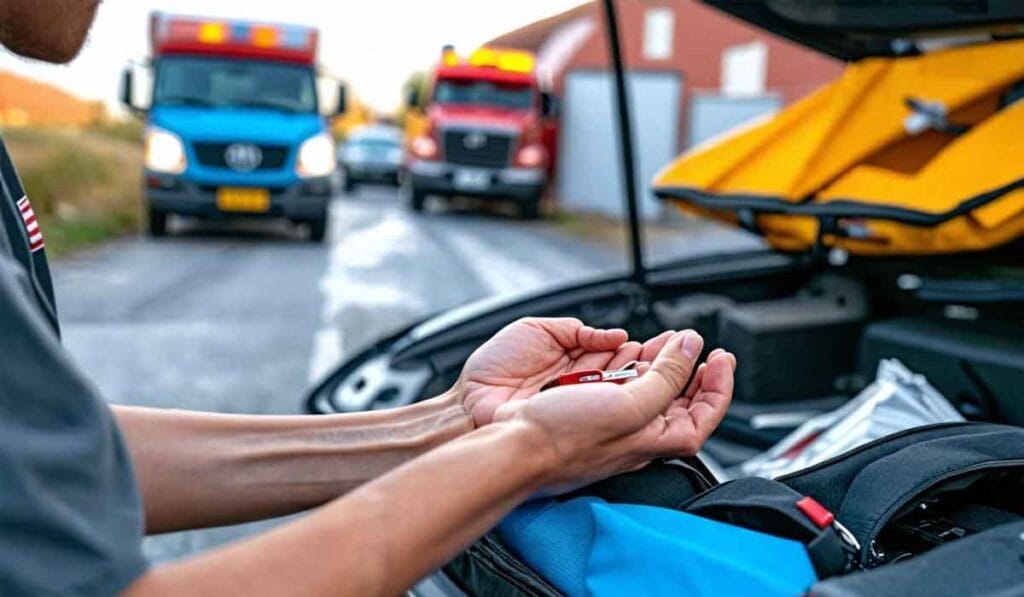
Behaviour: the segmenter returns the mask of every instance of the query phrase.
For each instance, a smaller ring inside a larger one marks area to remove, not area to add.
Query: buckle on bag
[[[839,537],[843,549],[850,557],[850,565],[856,562],[861,550],[861,545],[853,533],[836,519],[833,513],[811,497],[805,497],[796,503],[797,509],[807,517],[814,525],[823,530],[831,527]]]

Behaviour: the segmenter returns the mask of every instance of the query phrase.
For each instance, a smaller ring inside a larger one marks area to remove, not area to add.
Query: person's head
[[[95,16],[100,0],[0,0],[0,43],[11,51],[26,57],[57,63],[65,63],[74,58],[80,50]]]

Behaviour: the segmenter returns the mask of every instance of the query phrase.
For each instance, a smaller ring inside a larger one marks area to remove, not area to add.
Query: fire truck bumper
[[[538,199],[547,181],[547,176],[544,168],[480,168],[433,161],[412,161],[406,167],[412,187],[416,192],[449,196],[458,195],[481,197],[507,198],[523,202],[532,202]]]

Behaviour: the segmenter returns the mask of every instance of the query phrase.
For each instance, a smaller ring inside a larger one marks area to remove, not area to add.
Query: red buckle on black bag
[[[805,497],[796,503],[796,507],[814,524],[819,528],[824,529],[830,527],[835,521],[834,515],[822,505],[811,497]]]

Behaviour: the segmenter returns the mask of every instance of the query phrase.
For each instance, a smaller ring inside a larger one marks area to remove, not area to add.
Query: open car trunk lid
[[[899,56],[924,52],[938,44],[996,40],[1024,35],[1024,3],[1013,0],[919,0],[900,2],[877,0],[858,1],[838,0],[703,0],[708,4],[769,31],[842,60],[854,61],[873,56]]]
[[[879,255],[944,254],[986,250],[1024,237],[1024,164],[1014,157],[1024,152],[1024,60],[1024,36],[994,41],[960,44],[897,56],[872,56],[853,62],[839,78],[766,120],[751,123],[692,149],[662,171],[654,181],[655,193],[692,213],[740,225],[764,236],[774,247],[790,251],[837,247],[854,254]],[[953,26],[955,20],[939,20],[940,10],[929,12],[926,7],[946,6],[950,16],[961,2],[913,3],[819,3],[789,0],[731,2],[709,0],[735,13],[748,11],[766,18],[782,6],[803,31],[821,36],[822,43],[842,43],[851,39],[895,39],[891,34],[857,37],[873,20],[857,11],[873,11],[882,16],[908,5],[918,6],[922,14],[910,23]],[[988,2],[988,18],[1024,17],[1024,5]],[[861,16],[850,23],[842,21],[847,13]],[[970,23],[983,17],[965,12]],[[826,33],[834,31],[835,40],[826,40]],[[795,38],[810,44],[811,37]]]

